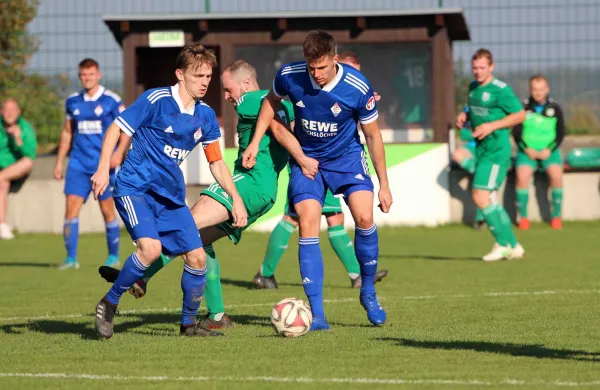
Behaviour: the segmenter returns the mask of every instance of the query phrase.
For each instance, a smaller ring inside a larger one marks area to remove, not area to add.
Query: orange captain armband
[[[215,139],[215,141],[209,144],[203,146],[205,155],[209,163],[215,162],[223,159],[220,147],[219,141]]]

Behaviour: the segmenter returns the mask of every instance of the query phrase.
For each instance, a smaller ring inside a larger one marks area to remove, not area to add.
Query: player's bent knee
[[[328,226],[332,227],[345,224],[344,223],[344,214],[342,213],[334,213],[330,214],[326,214],[326,218]]]
[[[488,206],[491,202],[490,195],[490,191],[484,190],[479,190],[475,189],[472,194],[472,198],[475,204],[478,208],[483,208]]]
[[[146,239],[144,240],[138,240],[138,256],[140,257],[140,261],[145,265],[149,265],[153,262],[160,257],[162,250],[162,246],[159,240],[153,239]]]
[[[183,256],[186,264],[191,267],[196,269],[200,269],[205,268],[206,264],[206,252],[201,248],[199,248],[189,252]]]
[[[355,225],[360,228],[363,229],[368,229],[372,227],[374,223],[373,215],[365,214],[360,214],[355,216]]]
[[[297,217],[289,216],[290,215],[285,215],[281,218],[285,221],[291,224],[295,227],[297,227],[299,222]]]

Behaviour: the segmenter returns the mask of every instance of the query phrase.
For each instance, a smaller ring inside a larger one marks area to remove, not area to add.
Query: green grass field
[[[63,259],[62,237],[49,235],[23,235],[11,242],[0,243],[0,389],[101,389],[118,385],[120,389],[175,389],[184,386],[207,389],[272,389],[291,388],[314,389],[382,388],[521,388],[600,387],[600,223],[567,223],[561,233],[541,224],[518,234],[527,250],[526,260],[487,264],[477,260],[490,249],[492,242],[488,232],[477,233],[466,227],[380,229],[381,256],[380,267],[390,269],[390,275],[377,287],[388,316],[386,327],[371,328],[343,269],[323,235],[322,244],[326,262],[325,305],[332,332],[314,332],[295,340],[276,337],[267,320],[274,303],[287,296],[304,298],[296,260],[297,240],[295,235],[277,273],[280,290],[261,291],[251,289],[250,281],[259,267],[268,235],[247,233],[238,248],[223,240],[215,246],[220,259],[227,310],[237,325],[222,338],[183,338],[178,336],[181,259],[152,279],[147,296],[139,301],[127,294],[122,300],[113,338],[107,341],[97,340],[93,326],[95,304],[110,287],[96,273],[106,254],[104,235],[83,235],[80,240],[80,271],[58,271],[53,267]],[[127,236],[123,235],[122,246],[123,259],[133,249]]]

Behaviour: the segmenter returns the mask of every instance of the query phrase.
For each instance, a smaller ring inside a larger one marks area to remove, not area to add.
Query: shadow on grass
[[[445,261],[481,261],[481,257],[469,256],[470,257],[464,256],[454,256],[456,257],[448,256],[434,255],[412,254],[380,254],[379,258],[390,259],[412,259],[430,260]]]
[[[376,340],[396,343],[398,346],[437,350],[465,350],[469,351],[493,353],[521,357],[529,357],[541,359],[552,359],[596,362],[600,363],[600,352],[592,352],[580,350],[558,349],[550,348],[546,347],[542,344],[528,344],[500,343],[480,341],[439,341],[417,340],[398,338],[387,338],[378,338]]]
[[[0,267],[24,267],[45,268],[57,268],[59,264],[55,263],[42,263],[22,262],[0,262]]]

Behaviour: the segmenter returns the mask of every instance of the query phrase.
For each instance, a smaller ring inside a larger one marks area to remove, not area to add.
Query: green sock
[[[270,236],[267,249],[261,268],[261,274],[266,277],[272,277],[277,266],[287,248],[290,237],[295,228],[293,224],[282,219],[274,229]]]
[[[527,212],[528,201],[529,193],[529,189],[527,188],[517,188],[516,191],[516,197],[517,205],[520,217],[525,218],[527,218],[528,213]]]
[[[151,278],[159,271],[172,261],[176,257],[171,257],[161,253],[160,257],[153,263],[147,268],[143,275],[143,280],[147,282]]]
[[[464,158],[460,163],[459,165],[466,171],[472,174],[475,172],[475,159],[471,158]]]
[[[206,245],[204,248],[207,257],[206,262],[206,282],[204,294],[206,304],[210,317],[214,320],[216,315],[224,312],[224,303],[222,294],[222,290],[220,278],[220,265],[214,249],[212,245]]]
[[[551,191],[551,197],[553,209],[552,210],[552,217],[555,218],[560,218],[561,216],[562,207],[563,193],[563,189],[562,187],[558,187],[556,188],[552,188]]]
[[[502,205],[497,205],[500,211],[500,214],[503,232],[509,245],[511,245],[511,247],[515,247],[518,243],[518,242],[514,233],[512,223],[510,217],[505,209]]]
[[[357,278],[360,274],[360,269],[353,245],[351,240],[343,225],[339,225],[328,228],[328,234],[329,240],[336,254],[343,264],[351,278]]]
[[[477,208],[476,209],[475,220],[476,222],[480,222],[485,220],[481,209]]]
[[[503,246],[507,246],[508,240],[506,236],[506,232],[503,225],[501,207],[495,204],[491,204],[482,209],[483,215],[497,243]]]

